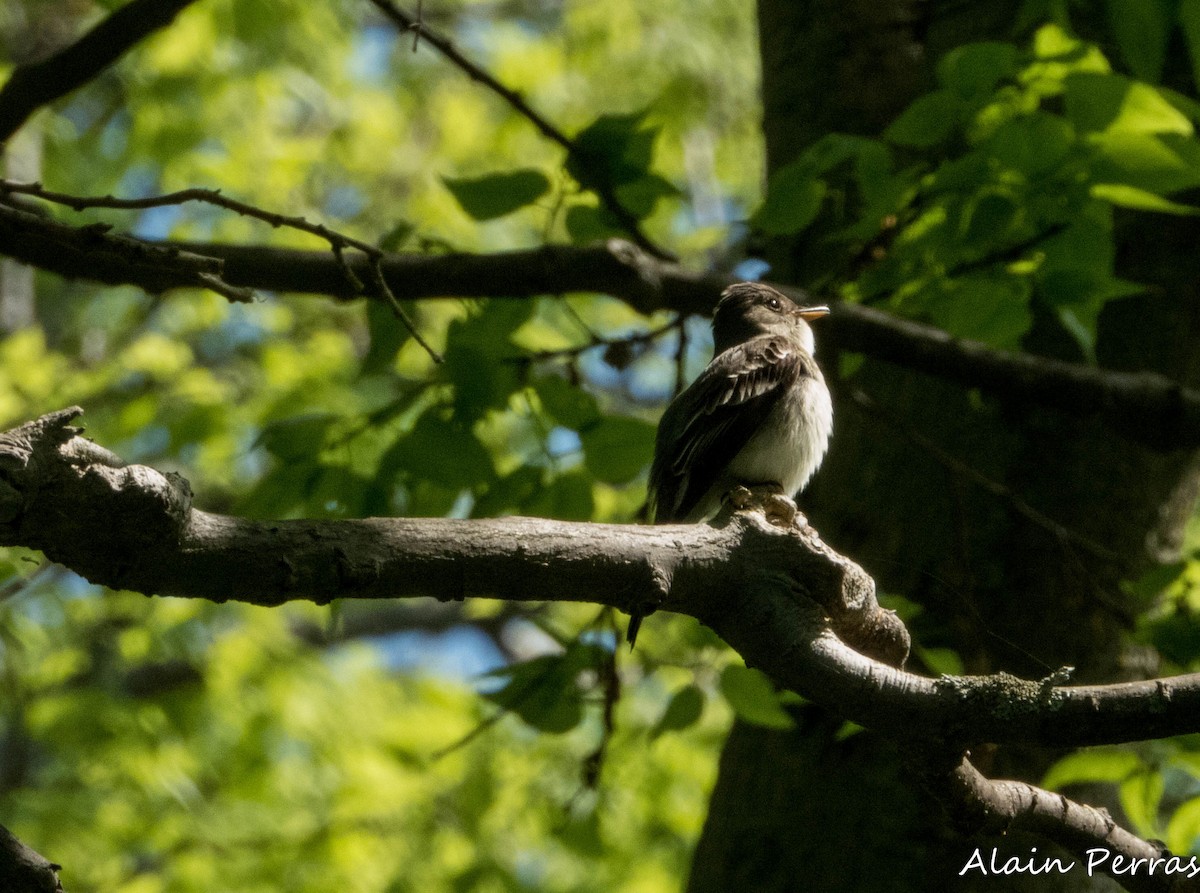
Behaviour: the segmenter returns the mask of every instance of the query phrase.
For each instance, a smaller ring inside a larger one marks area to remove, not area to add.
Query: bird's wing
[[[786,394],[799,378],[814,374],[812,358],[803,349],[781,336],[763,335],[734,346],[713,359],[697,380],[670,405],[660,424],[649,486],[657,522],[679,521],[688,515],[762,424],[779,398]]]

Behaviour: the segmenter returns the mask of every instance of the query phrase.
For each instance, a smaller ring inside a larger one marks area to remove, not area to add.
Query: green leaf
[[[521,385],[517,366],[489,350],[479,349],[471,345],[451,342],[442,367],[444,375],[454,386],[454,415],[465,422],[478,420],[487,410],[506,407],[510,397]]]
[[[387,481],[401,472],[414,479],[424,479],[452,490],[478,486],[494,478],[494,471],[490,455],[468,427],[442,417],[440,408],[435,408],[427,411],[418,419],[411,432],[397,440],[380,460],[378,476]]]
[[[1200,626],[1191,612],[1184,610],[1174,610],[1155,620],[1146,622],[1143,628],[1143,635],[1164,658],[1182,666],[1188,666],[1200,658]]]
[[[822,201],[826,193],[826,184],[812,175],[811,169],[805,162],[796,162],[783,167],[772,176],[764,203],[755,214],[752,220],[753,226],[769,235],[787,235],[799,233],[815,219],[820,210]]]
[[[1056,791],[1073,784],[1101,782],[1118,783],[1136,773],[1143,767],[1141,759],[1133,752],[1114,748],[1090,748],[1076,751],[1062,758],[1050,768],[1044,777],[1041,786]]]
[[[1200,208],[1171,201],[1147,190],[1124,184],[1098,183],[1091,186],[1089,191],[1092,196],[1118,206],[1138,210],[1166,213],[1182,216],[1200,216]]]
[[[964,665],[961,658],[957,652],[949,648],[928,648],[917,646],[913,650],[931,672],[939,675],[954,676],[962,675],[964,671]]]
[[[680,190],[673,184],[658,174],[649,173],[616,188],[616,194],[620,205],[639,219],[643,219],[652,213],[659,199],[680,196]]]
[[[1010,241],[1013,230],[1017,229],[1024,218],[1025,208],[1011,196],[1004,193],[987,191],[968,200],[964,209],[961,227],[963,244],[988,247],[1003,245]]]
[[[613,416],[603,419],[580,433],[585,455],[585,465],[599,480],[613,484],[625,484],[638,475],[652,460],[656,427],[644,421],[627,417]]]
[[[856,736],[866,731],[864,727],[850,721],[844,721],[835,734],[835,740],[840,742]]]
[[[1135,76],[1142,80],[1157,84],[1161,79],[1165,60],[1168,37],[1171,25],[1166,4],[1161,0],[1142,0],[1135,9],[1125,0],[1105,0],[1109,27],[1123,59]]]
[[[820,175],[850,159],[856,158],[876,148],[881,148],[887,153],[886,147],[876,141],[862,137],[835,133],[824,135],[805,149],[794,164],[798,163],[813,174]]]
[[[1025,281],[1017,278],[981,275],[965,277],[945,283],[929,296],[928,312],[935,323],[954,335],[981,341],[1002,348],[1015,349],[1019,347],[1020,337],[1029,329],[1032,319],[1028,304],[1030,288]]]
[[[1097,274],[1110,275],[1115,261],[1115,252],[1112,229],[1112,209],[1109,205],[1092,201],[1076,215],[1070,226],[1065,230],[1044,241],[1041,246],[1044,260],[1042,269],[1047,272],[1056,269],[1087,270],[1092,277]]]
[[[929,148],[943,142],[958,126],[965,106],[960,97],[950,90],[939,89],[918,98],[885,130],[884,137],[894,144],[916,148]]]
[[[283,462],[259,480],[254,486],[238,503],[238,513],[249,517],[268,518],[282,518],[297,514],[312,483],[319,474],[321,469],[312,458]]]
[[[1165,841],[1172,852],[1179,853],[1194,852],[1197,840],[1200,836],[1200,796],[1186,801],[1178,807],[1170,819],[1167,826]]]
[[[459,179],[442,177],[443,182],[452,193],[464,211],[476,220],[484,221],[499,218],[533,203],[549,190],[550,182],[544,174],[534,169],[524,169],[515,171],[495,173],[476,178]]]
[[[1183,561],[1152,565],[1135,579],[1122,582],[1122,591],[1135,599],[1139,607],[1144,609],[1152,604],[1169,589],[1182,579],[1189,563]]]
[[[745,721],[770,728],[783,729],[793,728],[795,724],[790,715],[780,706],[778,696],[770,680],[762,672],[743,666],[731,665],[724,668],[719,681],[719,688],[735,713]]]
[[[1079,39],[1071,33],[1066,22],[1065,3],[1061,3],[1062,15],[1057,23],[1044,25],[1035,32],[1032,48],[1035,61],[1020,72],[1018,79],[1035,96],[1056,96],[1062,93],[1064,80],[1078,72],[1091,72],[1105,74],[1111,72],[1111,66],[1098,48]],[[1058,4],[1062,0],[1049,0]]]
[[[1145,837],[1159,837],[1159,828],[1158,811],[1164,791],[1164,778],[1161,772],[1146,769],[1130,776],[1121,783],[1118,791],[1121,806],[1133,824],[1137,833]]]
[[[449,356],[456,346],[470,347],[490,357],[510,360],[516,353],[512,346],[511,338],[516,331],[529,320],[535,311],[534,302],[525,300],[508,300],[496,298],[473,302],[466,318],[455,320],[450,327],[447,338]]]
[[[1168,194],[1200,185],[1200,143],[1191,138],[1177,134],[1148,134],[1125,131],[1116,131],[1094,136],[1091,141],[1097,155],[1092,166],[1092,179],[1101,182],[1119,182],[1161,194]]]
[[[1066,120],[1057,115],[1038,110],[1029,115],[1007,122],[995,130],[981,147],[986,154],[1005,166],[1030,176],[1037,176],[1055,169],[1066,160],[1075,144],[1074,129]]]
[[[400,349],[409,336],[407,329],[396,317],[389,306],[381,301],[368,301],[366,309],[367,326],[369,337],[368,349],[363,359],[359,374],[366,375],[380,374],[390,371]]]
[[[456,320],[449,328],[445,361],[441,368],[442,373],[454,386],[454,413],[461,421],[475,421],[489,409],[506,407],[510,397],[521,385],[517,364],[511,361],[521,353],[512,344],[512,336],[534,313],[533,301],[509,301],[496,299],[482,302],[474,307],[466,319]]]
[[[1048,257],[1037,280],[1038,289],[1043,298],[1055,311],[1064,327],[1075,338],[1088,361],[1095,361],[1096,328],[1100,313],[1107,301],[1145,291],[1144,286],[1114,278],[1107,271],[1111,264],[1102,262],[1088,266],[1087,240],[1080,240],[1081,251],[1078,258],[1069,262],[1079,265],[1064,266]]]
[[[1125,131],[1137,133],[1172,133],[1190,136],[1194,129],[1189,119],[1153,87],[1118,75],[1082,72],[1070,75],[1065,82],[1065,104],[1068,119],[1082,132],[1102,132]]]
[[[313,413],[276,421],[265,426],[255,442],[255,446],[261,446],[279,459],[290,462],[315,459],[324,447],[326,436],[331,426],[339,421],[339,416],[331,413]]]
[[[572,243],[576,245],[587,245],[618,235],[622,232],[616,219],[606,209],[584,204],[575,204],[568,208],[564,217],[564,224]]]
[[[554,830],[555,838],[580,855],[600,859],[610,854],[611,848],[604,834],[599,810],[591,810],[582,815],[575,811],[570,811],[561,824],[557,823]],[[519,885],[514,882],[508,889],[519,889]],[[480,887],[472,886],[469,893],[474,893]]]
[[[477,517],[495,517],[525,511],[527,504],[541,491],[544,469],[527,465],[521,467],[489,484],[477,499],[472,514]]]
[[[907,177],[893,173],[893,162],[891,150],[883,142],[869,141],[860,145],[854,167],[856,180],[863,198],[868,205],[880,212],[893,210],[900,202],[901,196],[911,187]],[[868,214],[865,223],[875,224],[884,214],[878,213],[873,220]]]
[[[376,480],[367,478],[345,465],[323,465],[308,482],[304,492],[308,508],[305,514],[309,517],[363,517],[365,505],[379,506],[386,503],[379,491],[383,489]]]
[[[433,518],[446,517],[454,508],[461,494],[461,488],[448,486],[423,478],[410,482],[404,491],[403,506],[403,514],[410,517]]]
[[[591,520],[595,509],[592,477],[580,470],[575,470],[558,476],[536,491],[523,509],[536,516],[565,520]]]
[[[578,682],[581,671],[596,669],[611,658],[611,652],[597,645],[575,641],[561,654],[543,656],[491,672],[486,676],[508,679],[503,688],[483,695],[489,700],[514,713],[531,726],[543,732],[562,733],[575,727],[583,719],[584,693]]]
[[[534,728],[547,733],[564,733],[574,728],[583,718],[582,696],[576,681],[578,671],[568,663],[565,655],[547,655],[505,668],[490,675],[507,677],[508,681],[497,691],[485,693],[484,697],[506,710],[513,713]]]
[[[648,127],[644,123],[646,112],[644,110],[626,114],[606,114],[599,117],[577,134],[574,141],[578,151],[569,154],[565,165],[567,172],[583,186],[605,184],[615,187],[638,180],[648,173],[658,128]]]
[[[939,61],[937,68],[938,80],[944,86],[952,89],[966,99],[990,94],[1000,82],[1015,75],[1019,58],[1019,51],[1011,44],[996,42],[981,42],[961,46],[951,50]]]
[[[416,231],[416,225],[409,221],[401,219],[378,240],[378,247],[384,252],[396,252],[403,246]]]
[[[651,740],[655,739],[665,732],[682,730],[695,724],[702,715],[705,699],[703,691],[693,684],[682,687],[675,692],[659,720],[650,732]]]
[[[559,425],[575,430],[591,426],[600,420],[600,410],[595,397],[568,381],[563,376],[547,375],[534,379],[533,386],[544,408]]]

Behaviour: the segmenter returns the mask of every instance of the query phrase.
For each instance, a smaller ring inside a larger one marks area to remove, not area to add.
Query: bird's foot
[[[726,497],[736,512],[751,509],[760,509],[766,518],[773,526],[807,528],[808,524],[806,517],[799,511],[794,501],[784,493],[779,485],[774,483],[768,483],[749,487],[738,485],[731,490]]]
[[[800,513],[794,500],[781,493],[773,493],[766,496],[763,501],[764,513],[769,523],[781,527],[790,527],[795,526],[803,528],[807,526],[807,520],[804,515]]]
[[[743,511],[753,507],[756,502],[754,493],[748,488],[741,485],[737,485],[726,494],[725,498],[736,511]]]

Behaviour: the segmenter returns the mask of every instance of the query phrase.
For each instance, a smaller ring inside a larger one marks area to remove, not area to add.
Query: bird
[[[649,481],[648,507],[655,523],[702,523],[716,515],[726,494],[737,486],[772,486],[792,498],[807,484],[826,454],[834,423],[830,392],[814,357],[815,341],[809,322],[830,314],[827,306],[802,307],[776,289],[761,283],[740,282],[724,290],[713,315],[714,357],[696,380],[670,403],[659,423]],[[626,639],[633,645],[644,613],[636,607],[630,618]]]

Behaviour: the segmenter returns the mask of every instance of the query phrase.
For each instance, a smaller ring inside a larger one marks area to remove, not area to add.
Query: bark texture
[[[962,387],[921,370],[900,370],[875,354],[836,397],[835,430],[830,455],[803,502],[814,522],[837,547],[857,556],[886,590],[924,604],[928,619],[915,632],[927,644],[952,644],[966,657],[970,671],[1043,675],[1052,667],[1074,666],[1079,680],[1138,678],[1155,673],[1143,654],[1127,649],[1120,634],[1129,617],[1118,583],[1175,554],[1196,497],[1196,457],[1190,450],[1154,452],[1107,427],[1010,394],[977,404]],[[761,854],[729,840],[768,839],[781,855],[773,879],[755,886],[764,893],[789,890],[856,891],[871,877],[872,889],[925,889],[930,878],[946,889],[970,889],[972,880],[957,875],[969,851],[949,835],[955,829],[977,834],[968,843],[996,841],[982,824],[913,807],[944,786],[921,776],[922,759],[909,753],[899,762],[886,741],[838,741],[831,723],[814,722],[772,743],[766,760],[742,743],[756,732],[739,728],[729,741],[690,881],[690,893],[731,889]],[[989,36],[1009,38],[1001,4],[873,4],[861,15],[856,6],[763,0],[759,3],[768,168],[783,166],[824,129],[798,122],[804,110],[836,97],[836,119],[828,129],[872,133],[905,106],[939,54],[956,44]],[[1110,304],[1101,320],[1098,355],[1106,370],[1155,370],[1187,387],[1195,383],[1198,362],[1195,282],[1184,281],[1178,225],[1160,228],[1141,219],[1122,232],[1121,277],[1162,285],[1155,300]],[[1027,746],[976,754],[981,769],[1029,781],[1038,779],[1056,752]],[[865,800],[900,847],[855,847],[854,870],[848,870],[842,833]],[[773,244],[773,277],[802,284],[822,261],[806,244]],[[988,890],[1094,889],[1097,880],[1074,875],[988,877]],[[1074,359],[1076,349],[1056,326],[1041,319],[1024,345],[1035,357]],[[1016,510],[1016,498],[1101,549],[1081,550]],[[990,493],[939,460],[926,442],[998,484]],[[1020,837],[1000,841],[1027,858],[1030,844],[1048,850],[1034,820]],[[819,358],[829,369],[846,343],[835,329],[822,338]],[[875,69],[856,64],[851,44],[889,54]],[[850,401],[850,388],[865,391],[898,426]],[[875,26],[891,21],[886,49]]]
[[[186,480],[122,460],[79,434],[74,408],[52,413],[0,435],[0,544],[38,548],[97,583],[144,592],[273,606],[294,599],[433,597],[451,601],[477,595],[506,599],[574,600],[643,611],[658,608],[690,614],[711,627],[753,666],[812,701],[797,735],[738,729],[730,740],[716,797],[754,796],[753,820],[735,809],[711,820],[707,856],[718,861],[731,884],[790,884],[797,878],[870,877],[870,860],[819,862],[825,843],[818,834],[809,837],[815,874],[794,872],[798,852],[786,830],[797,822],[789,785],[779,785],[780,767],[803,770],[811,759],[827,764],[805,818],[826,821],[849,772],[859,786],[859,808],[891,794],[892,776],[905,761],[920,768],[916,781],[966,825],[986,830],[1029,827],[1059,842],[1077,856],[1100,844],[1128,859],[1170,855],[1118,827],[1101,812],[1017,781],[989,781],[961,755],[979,742],[1099,744],[1200,731],[1200,675],[1105,686],[1064,686],[1058,674],[1035,683],[1006,674],[931,679],[903,670],[909,636],[895,614],[877,605],[873,580],[857,565],[827,547],[802,517],[783,516],[749,490],[739,491],[713,525],[600,525],[517,518],[495,520],[389,519],[259,522],[195,510]],[[922,855],[942,833],[918,800],[908,799],[883,823],[871,823],[872,852],[889,853],[897,843],[922,843]],[[892,740],[835,734],[846,716]],[[895,883],[924,869],[915,862],[887,875]],[[1139,889],[1183,889],[1162,875]],[[868,815],[861,809],[837,816],[851,829]],[[777,810],[788,809],[792,825],[776,826]]]

